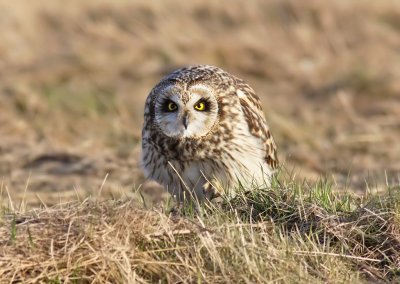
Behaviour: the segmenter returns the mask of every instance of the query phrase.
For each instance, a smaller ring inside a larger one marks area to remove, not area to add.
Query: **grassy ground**
[[[71,0],[66,4],[50,0],[22,1],[0,1],[0,185],[2,210],[0,234],[3,246],[0,255],[0,277],[60,282],[77,278],[101,281],[119,279],[189,281],[227,281],[231,279],[290,282],[336,282],[397,280],[398,254],[392,248],[398,248],[398,209],[396,203],[400,181],[400,54],[400,5],[398,1],[250,1],[231,0],[228,5],[213,1],[126,1]],[[282,178],[280,184],[269,190],[256,190],[253,196],[246,195],[208,210],[202,217],[191,216],[170,218],[160,211],[168,197],[158,185],[145,181],[138,165],[144,101],[150,89],[166,73],[184,65],[201,63],[216,65],[248,81],[260,96],[267,119],[279,149],[278,155],[290,177]],[[143,196],[146,206],[140,205]]]
[[[400,99],[400,59],[398,51],[400,44],[400,7],[398,1],[349,1],[326,3],[315,1],[300,4],[295,1],[253,1],[244,5],[239,1],[230,1],[230,5],[199,1],[166,3],[162,1],[71,1],[66,5],[45,0],[39,0],[31,3],[0,1],[0,177],[14,199],[21,199],[29,180],[28,204],[39,205],[41,199],[49,205],[74,198],[77,191],[82,197],[94,194],[109,174],[101,195],[107,198],[128,194],[144,180],[138,164],[140,134],[144,101],[150,89],[167,72],[183,65],[203,63],[219,66],[248,81],[260,96],[271,129],[279,148],[279,159],[290,169],[294,168],[299,179],[307,178],[315,180],[322,176],[332,180],[340,190],[348,188],[363,194],[367,189],[367,184],[375,190],[383,189],[386,183],[398,185],[400,164]],[[160,188],[145,184],[142,189],[151,196],[160,196]]]
[[[286,179],[285,183],[277,182],[270,188],[256,188],[251,191],[240,190],[238,195],[233,199],[205,205],[202,215],[194,214],[187,207],[185,215],[170,215],[165,213],[168,209],[168,204],[151,210],[144,204],[140,206],[131,200],[99,202],[85,200],[27,212],[21,211],[14,203],[14,210],[4,211],[1,220],[0,235],[2,242],[0,265],[0,277],[11,282],[36,283],[146,283],[150,282],[177,283],[268,283],[348,283],[400,281],[400,245],[400,188],[389,188],[385,196],[356,197],[349,193],[340,195],[333,192],[330,183],[300,184]]]

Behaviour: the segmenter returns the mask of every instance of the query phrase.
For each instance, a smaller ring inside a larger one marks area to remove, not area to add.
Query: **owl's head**
[[[180,139],[191,138],[197,138],[206,135],[210,132],[218,120],[218,103],[215,95],[211,87],[201,83],[185,84],[170,83],[164,84],[152,91],[156,92],[154,102],[154,122],[163,133],[167,136]]]

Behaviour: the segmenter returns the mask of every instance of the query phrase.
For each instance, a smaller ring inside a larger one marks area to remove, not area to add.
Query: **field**
[[[255,282],[378,282],[398,280],[400,261],[399,193],[400,189],[400,6],[399,1],[248,1],[230,0],[229,5],[214,1],[84,1],[72,0],[65,3],[43,0],[30,1],[0,1],[0,179],[2,214],[0,218],[0,281],[5,282],[107,282]],[[166,212],[168,196],[156,183],[145,181],[139,165],[140,140],[144,101],[151,88],[164,75],[181,66],[198,63],[216,65],[246,80],[256,91],[262,101],[265,114],[278,147],[278,156],[283,165],[279,180],[271,189],[253,189],[254,194],[243,193],[236,199],[214,204],[199,216],[189,213],[169,218]]]

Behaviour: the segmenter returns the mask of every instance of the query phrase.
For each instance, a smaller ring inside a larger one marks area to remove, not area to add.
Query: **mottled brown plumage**
[[[146,101],[142,137],[142,164],[146,177],[153,179],[164,185],[166,189],[180,200],[193,197],[200,200],[213,198],[216,189],[222,193],[232,193],[239,182],[248,187],[261,184],[269,184],[273,171],[278,165],[275,144],[266,123],[259,99],[251,87],[242,80],[233,76],[219,68],[205,65],[200,65],[178,69],[164,78],[151,91]]]

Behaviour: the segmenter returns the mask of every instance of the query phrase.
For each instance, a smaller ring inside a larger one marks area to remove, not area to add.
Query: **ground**
[[[352,206],[335,212],[336,207],[315,205],[311,199],[305,206],[301,194],[292,200],[274,193],[272,199],[309,212],[298,219],[311,228],[307,216],[318,216],[317,229],[334,215],[337,228],[346,228],[340,244],[345,244],[365,229],[377,240],[369,249],[363,248],[359,239],[344,247],[346,262],[337,262],[338,251],[319,247],[319,242],[308,243],[300,237],[295,251],[309,249],[305,256],[293,255],[285,264],[280,261],[290,241],[270,234],[282,220],[279,212],[294,212],[281,207],[264,218],[252,242],[253,221],[236,221],[235,210],[229,218],[217,213],[204,220],[164,220],[165,215],[147,209],[169,197],[157,184],[145,181],[139,165],[141,129],[145,99],[152,87],[168,72],[188,64],[205,64],[216,65],[247,81],[259,96],[277,146],[284,174],[282,183],[317,184],[317,180],[326,180],[336,193],[346,191],[362,196],[371,192],[384,192],[388,188],[397,190],[400,180],[400,1],[247,1],[231,0],[229,4],[216,1],[118,1],[73,0],[63,3],[49,0],[23,1],[0,1],[0,153],[1,203],[4,209],[0,234],[5,234],[10,241],[1,254],[16,260],[22,253],[14,243],[21,238],[30,243],[51,241],[48,236],[60,234],[66,253],[70,231],[74,229],[72,246],[80,242],[81,233],[88,238],[93,218],[99,231],[92,236],[101,249],[107,239],[109,228],[126,229],[136,222],[134,238],[127,240],[126,246],[137,246],[136,237],[149,239],[157,261],[182,261],[175,267],[185,267],[188,278],[180,279],[179,269],[158,270],[144,260],[138,274],[127,276],[117,269],[118,279],[166,280],[183,281],[209,280],[224,282],[236,276],[223,270],[232,268],[244,282],[248,274],[242,272],[243,264],[235,252],[242,242],[249,242],[249,251],[240,251],[241,256],[249,253],[254,263],[264,267],[255,253],[262,243],[269,243],[261,255],[275,255],[267,265],[277,264],[275,274],[255,269],[261,274],[249,279],[271,281],[278,277],[321,281],[358,279],[358,272],[342,275],[339,267],[346,267],[349,259],[360,261],[360,274],[382,282],[386,275],[396,276],[397,253],[388,256],[392,262],[384,264],[378,251],[386,245],[379,230],[370,232],[380,220],[394,236],[390,243],[392,247],[398,247],[398,205],[363,208],[363,199],[355,199]],[[199,253],[195,264],[187,262],[186,253],[171,257],[158,254],[160,249],[177,250],[174,236],[184,239],[188,231],[191,246],[200,239],[209,254]],[[213,231],[235,229],[224,245],[219,234],[208,235],[191,227],[192,222],[204,222]],[[228,263],[218,265],[218,272],[208,266],[207,257],[226,257],[225,252],[229,252]],[[146,208],[139,209],[129,203],[114,203],[109,200],[135,200],[138,193],[145,201]],[[50,262],[52,279],[70,279],[75,272],[62,276],[61,267]],[[118,264],[96,255],[101,271],[108,271],[107,261],[120,268],[131,268],[130,263]],[[0,275],[17,275],[18,265],[9,270],[4,257],[0,263]],[[168,242],[160,245],[160,226],[165,223]],[[343,218],[338,215],[351,210],[360,220]],[[65,202],[78,202],[68,210],[63,207]],[[118,219],[119,210],[125,210],[126,220]],[[122,250],[121,259],[136,257]],[[16,234],[28,224],[28,235]],[[323,256],[316,262],[314,245]],[[45,246],[41,261],[50,259]],[[49,230],[41,235],[41,224],[47,224]],[[321,258],[326,270],[317,273]],[[71,262],[59,256],[60,265]],[[211,252],[213,243],[222,251]],[[90,202],[112,202],[105,206]],[[131,216],[145,216],[140,222]],[[315,185],[318,193],[326,187]],[[143,220],[156,220],[150,226]],[[289,187],[279,185],[278,192]],[[93,244],[90,240],[86,249],[90,250]],[[117,236],[112,243],[122,241]],[[90,260],[81,267],[88,268]],[[198,272],[195,268],[205,264]]]
[[[30,204],[48,203],[52,204],[81,195],[96,194],[106,178],[101,194],[106,197],[129,194],[144,181],[138,162],[144,101],[152,86],[171,70],[189,64],[212,64],[227,70],[250,83],[260,97],[279,150],[279,159],[288,170],[295,172],[299,179],[327,177],[337,183],[337,189],[350,188],[363,194],[368,187],[380,190],[385,183],[398,183],[400,166],[400,55],[400,5],[395,1],[342,1],[331,3],[284,1],[254,1],[245,5],[238,1],[231,1],[228,6],[215,2],[111,1],[69,1],[68,5],[42,0],[27,4],[21,1],[0,3],[0,100],[0,172],[3,194],[7,191],[17,200],[24,194]],[[152,196],[159,196],[161,191],[152,184],[142,188]]]

